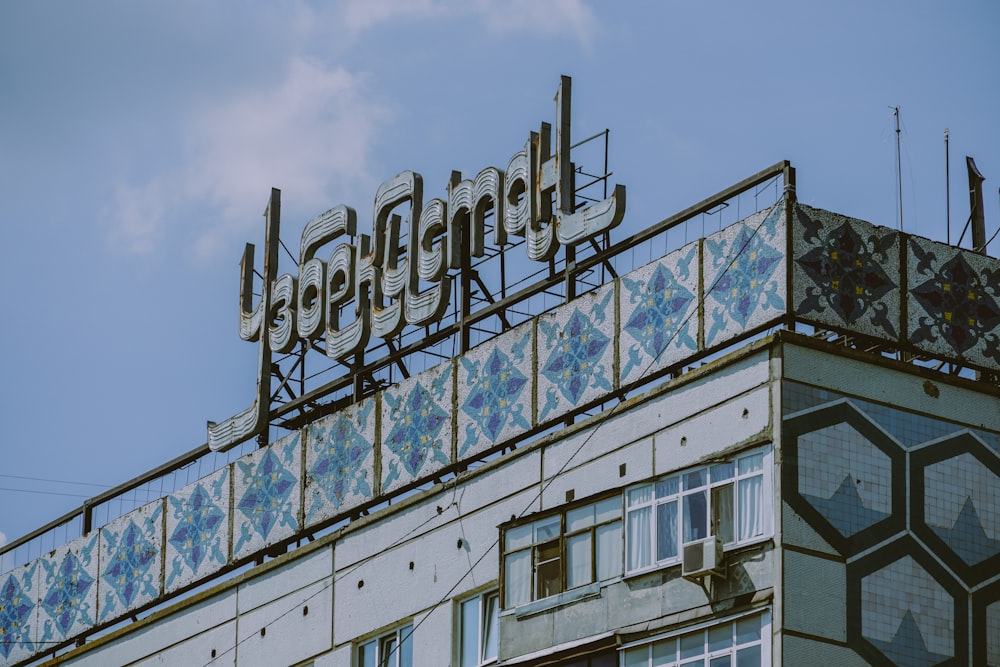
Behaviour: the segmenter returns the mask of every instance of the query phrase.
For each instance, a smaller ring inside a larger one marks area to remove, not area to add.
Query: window
[[[460,602],[460,667],[478,667],[494,662],[498,655],[498,638],[499,596],[496,590]]]
[[[678,633],[639,645],[627,646],[623,648],[621,666],[626,667],[760,667],[770,664],[769,625],[769,612],[742,617],[735,620],[690,631]]]
[[[771,533],[770,448],[755,450],[726,462],[686,470],[626,490],[626,571],[630,572],[680,561],[681,546],[715,535],[720,536],[723,544],[733,546],[757,541]]]
[[[507,527],[504,531],[504,587],[503,607],[509,608],[591,583],[620,575],[622,571],[621,495],[617,495],[587,504],[576,506],[536,520]]]
[[[413,667],[412,637],[413,625],[407,625],[358,646],[358,656],[357,667]]]

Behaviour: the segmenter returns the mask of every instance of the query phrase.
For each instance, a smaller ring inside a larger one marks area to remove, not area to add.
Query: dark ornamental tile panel
[[[996,260],[917,237],[910,237],[908,245],[908,288],[911,294],[908,306],[908,329],[910,342],[917,347],[935,355],[959,359],[981,367],[1000,368],[1000,267]]]
[[[738,337],[745,332],[759,327],[784,314],[786,307],[786,241],[783,206],[779,204],[768,210],[760,212],[748,218],[704,239],[703,261],[704,315],[704,343],[707,348]]]
[[[796,209],[793,231],[794,272],[793,277],[793,303],[799,317],[819,325],[848,330],[875,337],[898,340],[900,333],[900,299],[899,234],[891,229],[878,227],[863,221],[800,205]]]

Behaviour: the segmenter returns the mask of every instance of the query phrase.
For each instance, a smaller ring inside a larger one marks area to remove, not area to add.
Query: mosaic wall
[[[797,318],[821,326],[897,342],[910,349],[967,365],[992,370],[1000,369],[1000,263],[996,259],[826,211],[798,205],[795,212],[793,231],[793,304]]]
[[[953,664],[1000,665],[1000,642],[996,641],[1000,603],[1000,443],[999,435],[786,381],[783,386],[783,484],[785,500],[846,562],[848,643],[875,665],[924,665]]]

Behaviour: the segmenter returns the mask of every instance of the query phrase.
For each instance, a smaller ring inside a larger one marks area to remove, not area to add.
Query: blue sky
[[[893,105],[902,109],[903,218],[905,231],[945,239],[944,127],[951,130],[953,230],[969,215],[963,156],[973,155],[985,177],[988,232],[999,225],[1000,126],[997,122],[1000,4],[989,0],[956,2],[589,2],[585,0],[394,0],[140,3],[108,0],[86,3],[7,0],[0,4],[0,279],[6,291],[0,341],[6,353],[0,399],[0,541],[17,537],[80,504],[85,496],[131,478],[205,442],[205,420],[222,420],[250,404],[256,373],[256,346],[238,339],[238,265],[245,241],[263,244],[262,212],[271,186],[282,188],[282,237],[294,251],[303,223],[337,203],[355,206],[363,230],[371,225],[371,201],[379,182],[409,168],[424,175],[425,198],[441,196],[452,168],[471,175],[488,165],[503,167],[541,121],[553,121],[552,99],[561,73],[574,77],[574,138],[611,128],[611,168],[628,189],[628,209],[617,239],[637,231],[783,158],[797,166],[800,201],[894,227],[897,219]]]

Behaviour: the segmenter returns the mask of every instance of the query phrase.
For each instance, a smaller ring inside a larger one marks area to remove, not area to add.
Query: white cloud
[[[342,68],[328,68],[313,59],[297,58],[291,60],[284,80],[268,88],[246,91],[198,113],[185,124],[184,165],[140,185],[121,183],[107,213],[113,218],[113,242],[126,252],[144,256],[155,249],[166,224],[184,224],[180,208],[203,210],[200,227],[186,230],[194,240],[192,250],[198,259],[211,259],[220,249],[232,247],[232,239],[259,232],[260,218],[271,187],[294,189],[295,205],[316,210],[331,205],[327,195],[332,183],[346,191],[369,180],[368,158],[375,134],[386,113],[366,96],[363,80]]]

